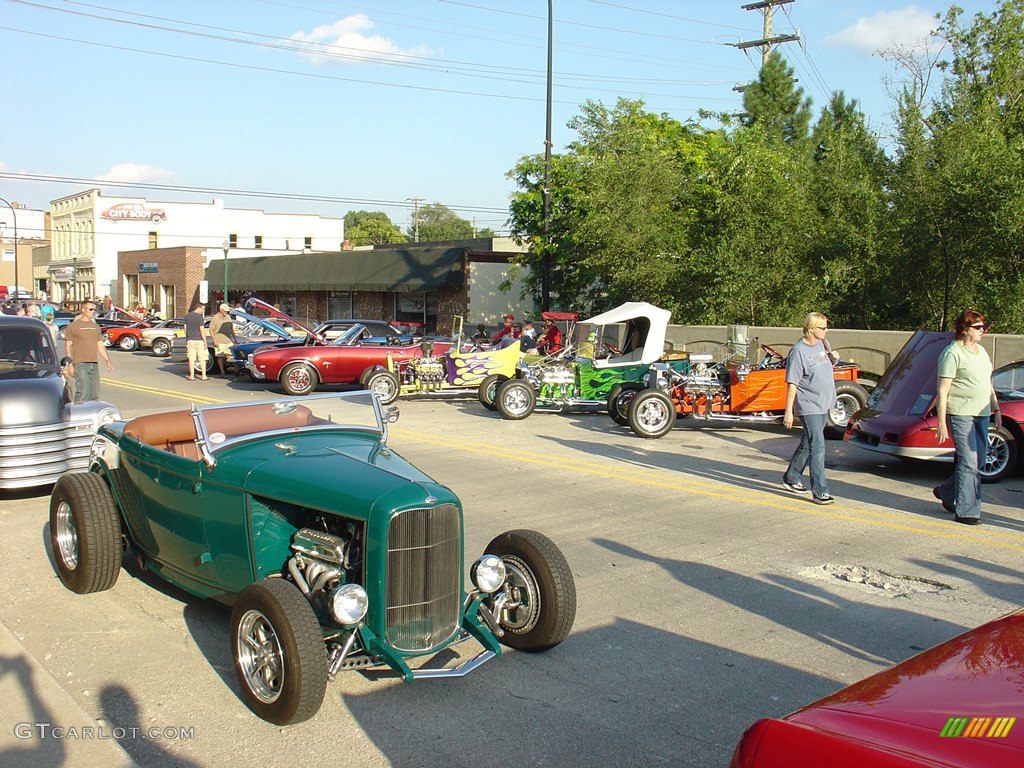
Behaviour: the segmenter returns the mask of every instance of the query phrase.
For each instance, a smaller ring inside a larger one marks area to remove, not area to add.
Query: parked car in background
[[[501,645],[530,652],[549,650],[566,638],[574,622],[576,595],[572,571],[558,547],[542,533],[513,529],[495,537],[464,575],[464,511],[456,493],[417,470],[387,445],[387,425],[398,418],[397,408],[383,409],[374,394],[361,392],[203,406],[111,423],[100,429],[89,471],[64,475],[51,494],[49,543],[60,581],[80,595],[111,589],[119,576],[124,547],[152,574],[196,595],[233,606],[229,626],[231,654],[242,697],[256,715],[282,726],[315,716],[324,699],[327,683],[344,670],[388,670],[405,681],[461,677],[502,652]],[[480,645],[456,667],[451,665],[458,654],[438,655],[469,638]],[[116,668],[118,652],[112,647],[107,663]]]
[[[0,490],[34,487],[53,483],[65,472],[88,467],[92,439],[100,426],[120,418],[118,410],[108,402],[96,401],[75,405],[70,402],[63,367],[70,358],[59,359],[49,330],[43,322],[35,318],[0,315]]]
[[[360,325],[355,325],[328,345],[312,344],[297,346],[286,344],[258,348],[249,358],[246,367],[256,381],[270,380],[279,382],[283,390],[290,395],[309,394],[322,384],[358,384],[377,393],[384,404],[390,404],[398,397],[400,384],[397,376],[389,369],[389,361],[401,361],[424,355],[424,347],[419,344],[392,345],[366,344],[360,340],[367,330]],[[445,352],[450,345],[428,342],[431,352]]]
[[[953,440],[936,443],[936,410],[937,364],[940,353],[952,341],[953,335],[947,332],[917,331],[893,359],[870,396],[865,407],[852,417],[844,439],[860,448],[909,460],[953,462]],[[989,446],[981,473],[982,482],[997,482],[1021,468],[1020,448],[1024,441],[1024,361],[1017,361],[997,369],[993,374],[992,380],[1000,404],[1001,424],[989,426]]]
[[[255,381],[276,380],[288,395],[311,394],[320,384],[358,384],[377,393],[386,406],[398,397],[400,384],[397,376],[389,368],[390,362],[424,356],[424,346],[412,343],[380,344],[368,329],[357,323],[329,343],[319,332],[258,299],[250,299],[245,306],[259,309],[271,316],[307,329],[306,342],[299,344],[286,343],[256,348],[250,355],[245,366]],[[430,342],[431,354],[444,353],[452,345],[442,342]]]
[[[175,317],[161,322],[149,329],[143,329],[140,335],[140,348],[149,349],[154,356],[165,357],[171,353],[171,344],[174,338],[183,337],[185,332],[184,317]]]
[[[735,749],[729,768],[1000,768],[1024,764],[1024,729],[1016,722],[1024,696],[1024,611],[1018,611],[981,626],[841,690],[780,719],[761,719],[748,728]]]
[[[128,352],[136,351],[140,348],[142,331],[154,327],[149,322],[139,321],[128,326],[108,327],[103,327],[103,338],[105,346],[109,348],[116,348]]]

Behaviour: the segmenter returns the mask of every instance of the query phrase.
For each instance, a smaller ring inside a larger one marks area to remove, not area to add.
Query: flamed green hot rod
[[[105,425],[94,439],[90,471],[65,474],[51,492],[49,536],[59,577],[68,588],[81,594],[110,589],[118,578],[124,549],[148,570],[191,593],[233,606],[230,627],[234,664],[246,704],[260,717],[281,725],[311,718],[320,708],[328,681],[342,670],[386,666],[405,679],[462,676],[502,651],[500,644],[527,651],[543,651],[560,643],[572,628],[576,599],[572,574],[561,552],[547,537],[530,530],[511,530],[494,538],[463,579],[463,510],[457,496],[387,448],[387,425],[399,415],[370,392],[356,392],[213,406],[193,406],[191,410],[149,415]],[[458,667],[430,668],[424,663],[441,650],[471,638],[481,647]]]

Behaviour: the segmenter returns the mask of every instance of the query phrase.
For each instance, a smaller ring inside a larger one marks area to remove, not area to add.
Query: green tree
[[[407,239],[398,226],[392,223],[388,215],[383,212],[371,212],[363,210],[361,211],[350,211],[345,215],[344,220],[346,239],[355,246],[372,245],[377,245],[406,242]]]
[[[765,64],[760,68],[757,80],[749,84],[743,92],[743,106],[745,114],[743,124],[747,127],[759,126],[768,137],[780,139],[787,143],[799,143],[807,138],[811,115],[811,103],[809,98],[805,98],[803,89],[794,85],[794,70],[776,50],[770,54]]]
[[[804,158],[758,127],[740,129],[731,136],[727,151],[717,156],[714,185],[718,190],[717,205],[704,225],[707,240],[704,272],[693,275],[704,287],[703,322],[781,325],[798,323],[809,309],[826,306],[823,287],[812,258],[819,218],[811,192],[810,167]]]
[[[458,216],[453,210],[440,203],[434,203],[422,206],[418,210],[418,237],[420,241],[438,241],[470,239],[476,236],[472,222]],[[414,237],[417,231],[415,222],[411,222],[406,232],[410,237]]]
[[[843,92],[835,92],[822,112],[810,135],[813,148],[813,172],[810,180],[812,197],[816,202],[820,219],[811,254],[811,267],[822,284],[823,300],[829,303],[821,307],[836,325],[867,328],[885,326],[890,320],[886,263],[891,240],[885,190],[889,165],[855,100],[847,100]]]
[[[1004,0],[993,14],[976,14],[969,23],[962,22],[960,9],[952,8],[939,29],[950,45],[951,60],[943,65],[947,76],[940,97],[923,113],[905,91],[901,102],[898,162],[893,180],[893,212],[899,228],[902,251],[897,257],[902,266],[910,318],[946,329],[960,309],[972,306],[994,319],[1001,331],[1018,332],[1024,327],[1024,311],[1020,299],[1024,281],[1024,208],[1024,126],[1023,119],[1024,73],[1020,53],[1024,38],[1024,1]]]
[[[543,166],[539,157],[523,158],[511,174],[523,191],[513,196],[511,222],[514,235],[532,242],[531,252],[521,260],[531,265],[531,285],[536,289],[540,260],[546,247],[552,255],[552,285],[557,307],[591,313],[628,300],[644,300],[681,311],[691,306],[679,287],[694,288],[688,269],[695,256],[691,242],[693,225],[706,193],[707,155],[722,137],[670,118],[645,112],[642,102],[620,99],[614,108],[588,101],[569,124],[579,136],[564,155],[553,157],[551,177],[552,203],[547,242],[543,237],[542,202]]]

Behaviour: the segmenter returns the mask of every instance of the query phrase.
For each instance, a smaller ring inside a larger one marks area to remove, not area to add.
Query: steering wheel
[[[772,347],[766,344],[761,344],[762,350],[766,353],[765,358],[761,361],[761,366],[764,367],[771,363],[771,358],[777,358],[780,362],[786,358]]]
[[[604,340],[603,344],[606,350],[609,354],[620,355],[622,351],[610,342]]]

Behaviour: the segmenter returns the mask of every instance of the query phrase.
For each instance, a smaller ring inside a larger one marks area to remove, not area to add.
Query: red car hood
[[[323,336],[296,319],[282,312],[272,305],[255,298],[249,298],[245,303],[246,308],[253,308],[262,310],[271,316],[285,321],[303,330],[320,344],[326,345],[330,342]]]
[[[913,411],[921,414],[929,403],[918,403],[921,397],[931,400],[935,393],[937,361],[943,349],[951,343],[953,335],[947,332],[917,331],[906,343],[887,367],[868,400],[867,409],[884,413],[893,416],[904,416]]]
[[[1024,765],[1024,611],[1019,611],[982,626],[846,688],[777,721],[760,721],[750,729],[737,751],[733,766],[755,766],[854,765],[847,759],[859,754],[862,765],[969,766],[973,768]],[[967,720],[959,735],[940,736],[953,717]],[[863,762],[864,756],[878,751],[890,757]],[[1009,721],[996,719],[1019,717],[1022,721],[1006,727]],[[807,759],[793,759],[798,753]]]

